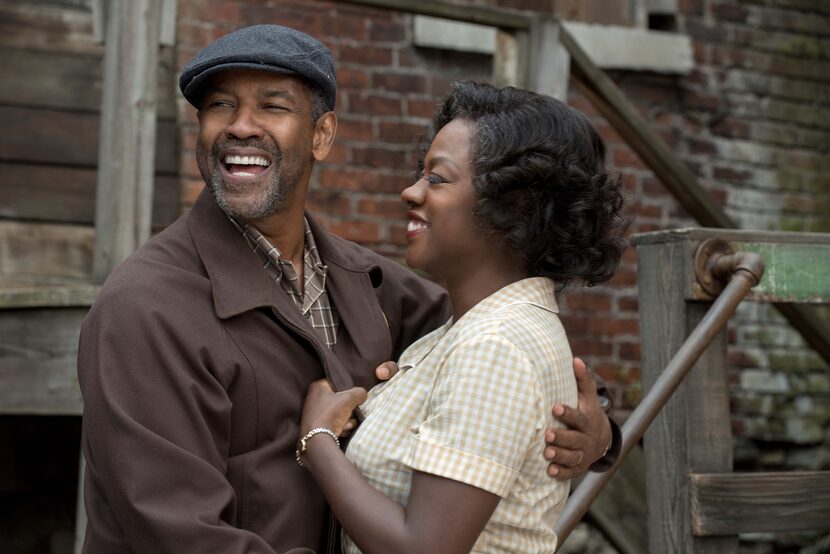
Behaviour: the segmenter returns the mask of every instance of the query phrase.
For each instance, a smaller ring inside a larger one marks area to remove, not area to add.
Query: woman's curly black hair
[[[499,88],[471,81],[455,82],[450,93],[437,109],[433,121],[434,134],[455,118],[471,121],[475,128],[472,144],[473,183],[478,199],[473,211],[476,224],[483,230],[497,235],[526,260],[529,275],[552,278],[560,288],[576,280],[591,286],[611,279],[626,245],[623,235],[629,221],[622,211],[623,202],[619,175],[609,175],[604,168],[605,145],[584,114],[551,97],[511,87]]]

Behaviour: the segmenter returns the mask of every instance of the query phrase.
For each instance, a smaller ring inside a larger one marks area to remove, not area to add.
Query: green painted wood
[[[806,302],[817,303],[830,302],[830,244],[788,244],[741,242],[732,242],[732,246],[735,251],[745,251],[757,253],[763,257],[765,264],[765,272],[760,282],[750,294],[749,298],[756,300],[783,302]]]

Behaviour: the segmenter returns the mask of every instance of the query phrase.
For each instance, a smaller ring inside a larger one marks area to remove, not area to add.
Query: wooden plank
[[[92,169],[55,166],[0,163],[0,218],[4,218],[46,222],[93,224],[95,220],[96,171]],[[179,182],[177,177],[156,175],[153,193],[153,228],[160,229],[172,223],[179,216]]]
[[[758,253],[763,257],[765,264],[765,272],[759,284],[754,288],[749,297],[754,300],[784,302],[805,302],[826,303],[830,301],[830,244],[786,244],[747,242],[735,242],[730,243],[734,251],[745,251]]]
[[[0,105],[0,126],[5,132],[0,135],[0,161],[33,162],[60,165],[96,167],[97,163],[100,118],[97,113],[69,112],[60,110]],[[159,119],[156,147],[159,154],[156,158],[155,171],[159,173],[176,174],[178,170],[177,150],[178,140],[177,126],[174,119]]]
[[[703,467],[724,471],[731,468],[732,447],[729,420],[728,390],[726,384],[725,332],[721,332],[707,350],[646,432],[644,439],[646,463],[649,547],[650,552],[707,553],[733,553],[737,551],[737,538],[696,538],[691,534],[691,519],[688,495],[688,474],[690,468]],[[650,315],[640,321],[643,384],[646,391],[651,387],[690,333],[707,312],[709,304],[685,302],[690,286],[688,275],[693,266],[687,242],[672,242],[638,245],[638,282],[640,311]]]
[[[797,531],[830,531],[830,471],[808,472],[747,473],[692,474],[690,493],[692,505],[693,528],[696,535],[720,535],[742,533],[792,532]]]
[[[45,281],[51,278],[59,282],[68,281],[89,283],[91,279],[92,256],[94,239],[94,229],[89,226],[24,223],[18,222],[0,221],[0,277],[4,280],[23,278]]]
[[[21,280],[16,282],[0,280],[0,314],[4,309],[19,308],[47,308],[70,307],[90,307],[97,296],[100,287],[86,284],[54,284],[48,285],[31,282],[27,283]]]
[[[521,43],[528,40],[527,33],[511,33],[499,30],[496,34],[496,43],[493,55],[493,68],[492,81],[494,85],[501,87],[506,86],[523,87],[527,70],[521,66],[520,53],[526,46]]]
[[[649,553],[688,552],[691,533],[689,523],[685,467],[687,458],[686,425],[685,411],[688,388],[684,382],[644,434],[646,469],[646,492],[648,516]],[[684,286],[688,281],[686,277],[690,266],[686,249],[682,243],[638,246],[638,283],[640,312],[650,316],[641,318],[640,329],[643,386],[646,391],[653,385],[663,368],[667,365],[686,337],[685,294]]]
[[[621,554],[641,554],[647,551],[645,472],[645,462],[642,448],[634,447],[615,474],[589,508],[590,517],[603,534]]]
[[[106,28],[106,50],[104,60],[104,89],[101,108],[101,126],[96,201],[96,221],[97,237],[93,262],[93,283],[102,283],[113,268],[125,259],[150,236],[153,189],[153,169],[155,165],[157,75],[160,32],[161,0],[136,0],[129,3],[112,3],[108,5]]]
[[[688,242],[691,255],[699,242],[711,238],[718,237],[731,243],[754,243],[777,244],[779,251],[785,251],[790,248],[798,249],[809,244],[816,248],[810,251],[814,253],[823,251],[830,246],[830,234],[756,231],[724,229],[704,229],[696,228],[654,232],[632,236],[632,242],[638,245],[657,244],[661,242]],[[819,312],[820,307],[783,302],[774,302],[775,307],[802,336],[810,347],[816,350],[826,361],[830,361],[830,326],[827,321]],[[827,263],[827,255],[822,255],[819,259],[809,260],[810,266],[821,276],[820,266]],[[708,297],[697,288],[689,286],[687,299],[700,299]],[[687,277],[691,283],[695,277],[691,272]],[[822,284],[820,278],[815,288],[820,289]],[[748,298],[752,300],[754,292],[750,292]],[[802,252],[800,259],[806,258]]]
[[[689,446],[686,450],[686,471],[705,472],[731,472],[733,465],[733,451],[728,380],[727,331],[725,327],[716,336],[687,376],[684,384],[687,388],[685,414],[686,442]],[[691,548],[687,551],[701,554],[733,554],[738,552],[738,537],[734,533],[728,536],[700,538],[687,537]],[[690,332],[702,321],[712,303],[693,302],[686,304],[686,332]],[[686,518],[691,518],[690,506],[686,506],[683,511]],[[687,485],[685,475],[682,484]]]
[[[420,0],[416,2],[409,0],[339,0],[340,2],[371,7],[442,18],[492,26],[497,28],[513,30],[529,30],[531,23],[531,17],[518,13],[484,6],[456,5],[441,0]]]
[[[0,381],[4,385],[0,395],[0,414],[82,415],[82,403],[76,371],[77,346],[81,323],[89,308],[60,308],[56,309],[0,309]]]
[[[101,57],[97,56],[56,51],[52,52],[32,51],[18,48],[0,47],[0,74],[4,75],[0,83],[0,104],[7,105],[41,107],[94,112],[100,112],[102,84]],[[173,49],[163,49],[158,65],[158,113],[160,117],[172,120],[176,118],[176,87]]]
[[[91,54],[101,57],[103,50],[101,45],[96,43],[93,34],[91,12],[87,9],[74,9],[66,7],[8,0],[1,0],[0,5],[0,45],[42,50]]]
[[[561,101],[567,101],[568,87],[570,68],[570,55],[560,41],[562,27],[558,21],[550,17],[541,17],[533,21],[530,33],[530,44],[527,53],[528,59],[526,71],[527,75],[526,81],[529,89],[541,94],[549,95]]]

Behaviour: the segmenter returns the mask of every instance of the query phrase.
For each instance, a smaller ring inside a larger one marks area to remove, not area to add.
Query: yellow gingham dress
[[[472,552],[553,553],[557,541],[553,528],[569,492],[569,482],[559,482],[547,476],[544,456],[544,428],[555,425],[550,412],[556,401],[575,406],[577,396],[571,352],[559,318],[552,280],[536,277],[509,284],[476,305],[454,324],[449,322],[413,344],[399,359],[401,370],[393,379],[372,389],[362,408],[367,417],[351,440],[346,454],[374,488],[406,506],[413,469],[463,482],[488,491],[502,498],[474,547]],[[349,553],[361,552],[344,532],[343,551]]]

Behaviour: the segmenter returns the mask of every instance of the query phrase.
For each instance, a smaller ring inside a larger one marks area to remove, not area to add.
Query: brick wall
[[[693,39],[696,68],[683,77],[617,71],[611,76],[734,219],[744,228],[830,232],[830,27],[830,3],[810,0],[680,0],[676,27]],[[309,205],[332,231],[399,259],[404,248],[404,211],[398,197],[415,165],[415,139],[427,129],[432,109],[454,78],[488,79],[491,59],[487,56],[413,48],[410,16],[333,2],[288,0],[263,3],[210,0],[180,1],[179,28],[179,67],[207,42],[242,25],[277,22],[304,30],[328,44],[338,63],[340,129],[332,155],[315,169]],[[765,442],[744,445],[751,456],[737,457],[747,465],[792,463],[800,467],[814,464],[830,418],[830,379],[825,365],[768,305],[742,307],[730,332],[736,434]],[[573,349],[617,387],[624,405],[631,407],[640,398],[638,320],[648,314],[638,314],[635,252],[627,251],[617,276],[606,286],[571,291],[563,296],[562,306]],[[590,115],[609,146],[609,161],[622,175],[635,233],[695,224],[631,150],[573,87],[568,102]],[[468,4],[517,7],[595,22],[631,24],[629,3],[617,12],[601,11],[597,2],[470,0]],[[193,110],[180,99],[183,197],[187,206],[202,187],[193,155],[195,123]]]

